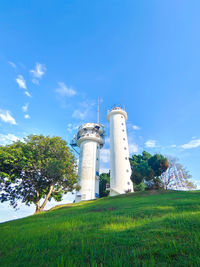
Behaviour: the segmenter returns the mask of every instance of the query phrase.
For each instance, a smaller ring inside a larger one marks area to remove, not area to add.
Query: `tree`
[[[132,172],[131,179],[133,183],[137,185],[141,183],[144,179],[145,180],[147,181],[152,179],[153,177],[153,172],[151,168],[149,167],[148,163],[148,159],[152,157],[153,156],[149,153],[145,151],[143,151],[142,155],[133,155],[130,159],[131,168]]]
[[[144,182],[141,182],[141,183],[137,185],[138,184],[134,184],[134,190],[135,192],[140,191],[145,191],[146,185]]]
[[[75,157],[70,150],[66,142],[59,137],[52,137],[40,135],[30,135],[22,141],[24,142],[18,141],[10,145],[0,147],[0,202],[9,201],[13,207],[16,207],[18,200],[20,200],[27,205],[34,203],[36,207],[36,213],[43,211],[46,204],[49,201],[53,198],[57,201],[61,201],[63,194],[79,189],[77,182],[76,165]],[[41,200],[43,200],[41,205]]]
[[[154,173],[153,182],[153,187],[156,189],[162,188],[162,182],[160,178],[161,174],[165,172],[168,168],[168,159],[162,155],[160,154],[155,154],[155,155],[148,159],[148,164],[152,169]]]
[[[196,185],[191,181],[190,180],[192,177],[186,168],[185,168],[179,163],[177,158],[169,156],[167,156],[169,164],[168,170],[160,176],[163,186],[166,190],[169,189],[181,189],[179,188],[188,189],[195,189],[196,187]]]
[[[100,198],[103,197],[104,197],[108,196],[109,192],[106,188],[106,185],[110,184],[110,172],[108,173],[104,173],[100,174],[99,189],[99,194]]]
[[[143,182],[147,182],[145,183],[150,184],[155,188],[160,188],[161,185],[160,182],[159,176],[167,169],[168,165],[167,159],[163,156],[160,154],[156,154],[153,156],[149,153],[145,151],[143,151],[142,155],[133,155],[130,159],[131,168],[132,170],[131,179],[134,185],[138,185]]]

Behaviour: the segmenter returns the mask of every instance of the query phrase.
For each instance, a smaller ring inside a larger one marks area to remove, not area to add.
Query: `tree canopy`
[[[130,157],[130,161],[132,172],[131,179],[134,184],[138,185],[144,181],[148,182],[154,186],[154,188],[158,188],[161,187],[161,184],[159,176],[168,169],[168,160],[164,156],[160,154],[156,154],[153,156],[149,153],[143,150],[142,155],[133,155],[131,159]]]
[[[22,141],[17,141],[10,145],[0,147],[0,202],[9,201],[12,206],[16,207],[19,200],[28,205],[34,203],[36,207],[36,212],[39,212],[43,210],[47,202],[53,198],[57,201],[61,200],[64,193],[79,189],[77,182],[76,165],[76,161],[74,156],[67,145],[67,143],[59,137],[52,137],[40,135],[30,135]],[[43,200],[42,204],[39,203]]]

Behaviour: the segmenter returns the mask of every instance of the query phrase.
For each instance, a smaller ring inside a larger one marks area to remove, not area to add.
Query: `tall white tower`
[[[110,196],[118,195],[119,194],[123,194],[126,192],[133,192],[133,185],[130,179],[131,173],[131,169],[129,159],[129,152],[127,135],[126,126],[127,115],[126,111],[119,107],[115,107],[108,111],[107,118],[110,123],[110,165],[111,169],[110,186]]]
[[[96,123],[86,123],[79,127],[77,136],[75,142],[80,148],[79,163],[78,171],[79,183],[81,187],[80,191],[77,193],[75,202],[78,202],[84,200],[89,200],[94,199],[99,197],[99,172],[100,150],[104,144],[104,139],[105,131],[103,125]]]

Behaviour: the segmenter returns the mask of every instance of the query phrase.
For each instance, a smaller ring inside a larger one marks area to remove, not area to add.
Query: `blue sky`
[[[152,153],[158,152],[178,157],[181,163],[188,168],[195,181],[200,181],[199,167],[200,149],[200,13],[200,1],[164,1],[119,0],[83,1],[22,1],[6,2],[1,3],[0,16],[0,136],[0,143],[5,144],[32,133],[61,136],[69,142],[79,125],[84,122],[96,122],[96,109],[97,97],[101,97],[100,114],[100,120],[106,127],[107,133],[106,144],[101,154],[102,170],[109,168],[109,131],[106,119],[107,110],[114,104],[124,104],[128,115],[127,123],[130,149],[130,153],[141,153],[144,149]],[[0,205],[0,221],[29,214],[26,208],[22,207],[19,214],[14,212],[5,204]]]

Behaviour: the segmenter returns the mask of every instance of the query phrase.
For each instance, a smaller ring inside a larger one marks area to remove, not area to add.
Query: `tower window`
[[[125,138],[122,139],[125,141]]]
[[[130,185],[130,182],[127,182],[128,185]]]
[[[128,168],[126,171],[129,172]]]
[[[124,132],[126,130],[123,129],[122,131]]]
[[[121,124],[124,125],[124,123]]]
[[[125,161],[126,160],[129,158],[125,157]]]
[[[123,116],[120,117],[123,119]]]
[[[125,150],[128,148],[124,147],[124,151]]]

